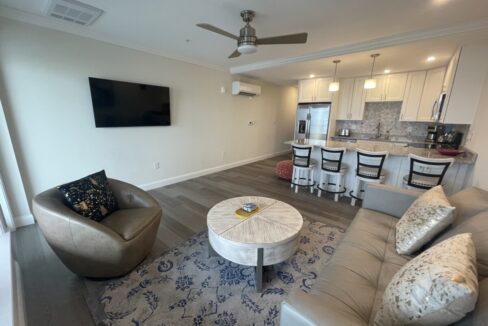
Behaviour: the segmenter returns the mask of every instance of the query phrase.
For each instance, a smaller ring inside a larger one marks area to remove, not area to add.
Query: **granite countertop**
[[[343,147],[349,150],[353,150],[360,149],[370,151],[387,151],[394,156],[408,156],[409,153],[428,158],[448,158],[449,156],[441,155],[436,149],[418,148],[408,146],[408,143],[404,142],[396,142],[388,141],[388,142],[377,140],[376,141],[370,140],[357,140],[345,141],[309,139],[307,140],[302,139],[296,140],[287,141],[286,144],[294,144],[311,145],[315,147],[325,146],[338,148]],[[455,163],[472,164],[476,162],[477,157],[476,153],[467,148],[459,148],[466,152],[455,157]]]

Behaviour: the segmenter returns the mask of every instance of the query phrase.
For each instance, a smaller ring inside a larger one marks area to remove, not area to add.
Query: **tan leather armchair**
[[[64,204],[62,195],[58,189],[53,188],[39,194],[33,199],[33,212],[42,231],[50,246],[65,265],[76,274],[87,277],[100,278],[116,277],[128,273],[148,255],[154,243],[162,213],[161,209],[157,201],[145,191],[130,184],[114,179],[108,180],[118,202],[120,209],[104,218],[100,223],[82,216],[73,211]]]

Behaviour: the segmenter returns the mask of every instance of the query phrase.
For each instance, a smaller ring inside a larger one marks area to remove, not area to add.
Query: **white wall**
[[[472,126],[470,138],[467,143],[466,146],[478,153],[478,157],[473,176],[473,185],[484,189],[488,191],[488,73],[484,83],[482,96],[481,96],[478,109],[476,116],[474,125]]]
[[[296,99],[296,90],[258,82],[262,87],[262,96],[251,99],[229,95],[232,77],[229,73],[210,69],[68,34],[12,21],[0,19],[0,72],[4,87],[4,106],[28,196],[67,181],[104,169],[110,177],[119,178],[138,185],[154,186],[176,180],[182,175],[261,157],[288,149],[282,142],[292,138]],[[95,128],[87,76],[170,86],[172,127],[105,128]],[[153,169],[153,163],[160,161],[160,169]],[[219,93],[222,85],[229,91],[225,94]],[[254,126],[248,128],[247,121],[257,121]],[[15,214],[20,215],[26,212],[16,210]]]

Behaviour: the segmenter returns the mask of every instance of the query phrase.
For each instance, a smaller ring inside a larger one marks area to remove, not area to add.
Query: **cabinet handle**
[[[404,115],[403,112],[400,116],[400,120],[403,120]]]

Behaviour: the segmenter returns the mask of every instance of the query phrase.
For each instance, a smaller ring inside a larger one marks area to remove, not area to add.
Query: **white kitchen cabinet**
[[[379,102],[383,101],[385,86],[386,80],[386,76],[382,75],[378,76],[373,76],[376,81],[376,87],[372,89],[365,90],[366,94],[366,102]]]
[[[312,102],[314,101],[315,91],[315,79],[309,79],[305,80],[300,80],[299,83],[299,91],[298,102],[303,103]]]
[[[316,79],[315,102],[331,102],[332,100],[332,92],[329,91],[329,85],[333,80],[333,78],[318,78],[320,79]]]
[[[332,93],[328,89],[329,85],[333,79],[331,78],[318,78],[316,79],[308,79],[299,81],[299,93],[298,102],[301,103],[326,102],[332,102]]]
[[[434,121],[433,113],[437,109],[439,104],[438,101],[442,91],[442,87],[446,69],[443,67],[435,69],[429,70],[428,69],[427,73],[420,103],[417,116],[417,121],[426,121],[424,122]]]
[[[339,102],[338,107],[337,120],[362,120],[363,118],[365,103],[365,96],[364,83],[367,78],[351,78],[349,79],[344,79],[340,81]]]
[[[446,101],[441,118],[441,122],[448,124],[473,124],[483,91],[483,88],[488,70],[488,43],[484,43],[470,44],[462,47],[461,51],[458,54],[458,60],[453,62],[453,77],[451,82],[448,86]],[[454,60],[457,59],[455,55]]]
[[[364,83],[366,80],[366,78],[356,78],[354,83],[354,87],[352,99],[351,103],[350,116],[349,120],[362,120],[363,118],[365,106],[365,101],[366,93],[364,87]]]
[[[373,89],[366,90],[366,102],[375,102],[398,101],[403,101],[405,90],[407,78],[407,74],[401,73],[403,74],[382,75],[374,76],[377,86]]]
[[[355,78],[351,78],[347,79],[340,80],[339,98],[338,103],[338,111],[336,117],[337,120],[348,120],[350,116],[351,110],[351,106],[353,95]]]
[[[408,73],[406,84],[405,91],[400,117],[400,121],[417,121],[417,117],[421,100],[422,95],[425,81],[426,77],[426,71],[420,71]]]
[[[401,74],[392,74],[387,76],[387,80],[385,85],[384,98],[385,101],[403,101],[404,97],[407,79],[407,74],[403,73]]]
[[[455,76],[455,72],[457,67],[460,55],[461,48],[459,48],[449,62],[448,66],[447,67],[446,72],[443,83],[442,91],[448,93],[453,82]]]

